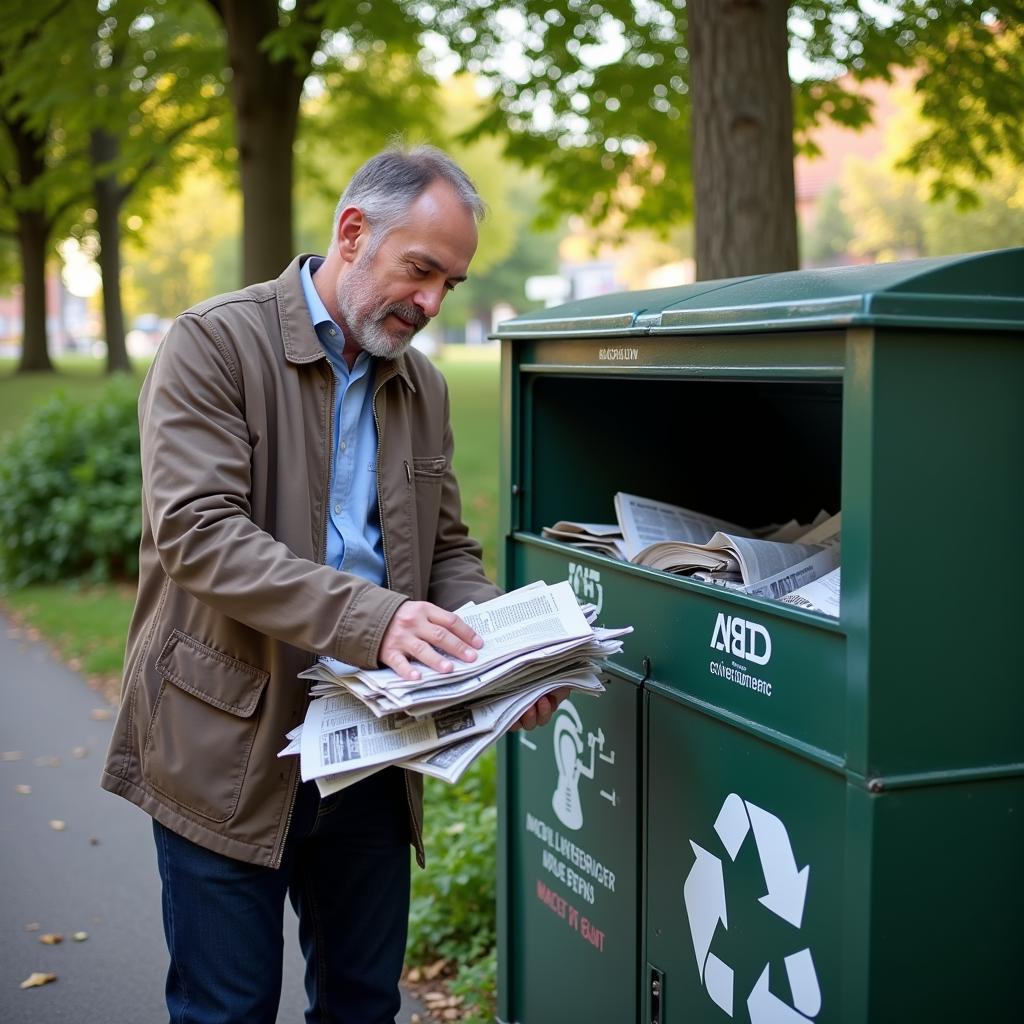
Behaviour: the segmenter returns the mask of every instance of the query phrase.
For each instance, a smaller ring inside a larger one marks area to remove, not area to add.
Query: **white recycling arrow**
[[[760,902],[767,908],[799,929],[801,925],[809,874],[809,865],[798,871],[785,824],[774,815],[745,800],[745,805],[753,830],[767,889],[766,895],[760,898]]]
[[[705,966],[719,919],[727,929],[724,876],[721,861],[691,840],[690,844],[694,852],[696,859],[684,883],[684,900],[700,977],[704,981]]]
[[[714,827],[727,851],[731,860],[735,861],[738,852],[750,828],[747,812],[744,808],[744,801],[737,793],[730,793],[726,798],[716,820]]]
[[[794,1005],[799,1011],[809,1017],[815,1017],[821,1009],[821,993],[810,949],[806,948],[798,952],[784,958],[788,978]]]
[[[769,988],[769,977],[770,965],[766,964],[762,973],[748,997],[747,1006],[751,1024],[810,1024],[809,1019],[774,995]]]

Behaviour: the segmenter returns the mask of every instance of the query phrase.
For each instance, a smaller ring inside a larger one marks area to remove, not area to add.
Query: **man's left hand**
[[[569,696],[570,691],[569,687],[562,687],[540,698],[533,706],[528,709],[510,731],[531,730],[536,727],[546,725],[551,719],[558,705]]]

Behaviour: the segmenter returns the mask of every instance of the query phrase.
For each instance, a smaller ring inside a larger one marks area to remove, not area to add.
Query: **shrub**
[[[493,748],[477,760],[458,784],[453,786],[429,778],[425,781],[427,870],[413,875],[408,954],[413,963],[444,958],[460,966],[451,989],[489,1010],[494,1010],[496,925],[495,916],[496,873],[496,760]]]
[[[7,442],[0,453],[0,578],[13,586],[83,577],[96,581],[137,575],[141,520],[140,509],[141,479],[135,384],[128,380],[112,382],[95,401],[83,404],[58,396],[39,408]]]

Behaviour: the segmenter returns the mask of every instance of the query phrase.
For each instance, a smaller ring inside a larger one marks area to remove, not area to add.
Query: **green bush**
[[[425,785],[426,818],[425,841],[427,857],[427,871],[415,871],[413,876],[408,953],[410,961],[420,963],[442,957],[459,965],[459,972],[450,989],[488,1012],[480,1020],[492,1020],[495,988],[496,804],[496,760],[493,748],[477,760],[458,784],[453,786],[427,778]]]
[[[0,579],[13,586],[83,577],[93,581],[137,575],[141,523],[140,508],[141,481],[135,383],[115,380],[93,403],[78,403],[59,395],[38,409],[6,443],[0,453]]]

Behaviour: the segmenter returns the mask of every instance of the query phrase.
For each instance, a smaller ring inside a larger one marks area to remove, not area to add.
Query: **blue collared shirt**
[[[376,465],[378,440],[373,411],[374,362],[368,353],[360,352],[350,371],[342,355],[344,337],[341,329],[329,315],[313,284],[312,273],[323,263],[320,257],[312,257],[301,267],[301,282],[313,325],[335,376],[335,397],[332,434],[332,466],[328,508],[326,564],[381,585],[385,585],[386,575],[378,502]]]

